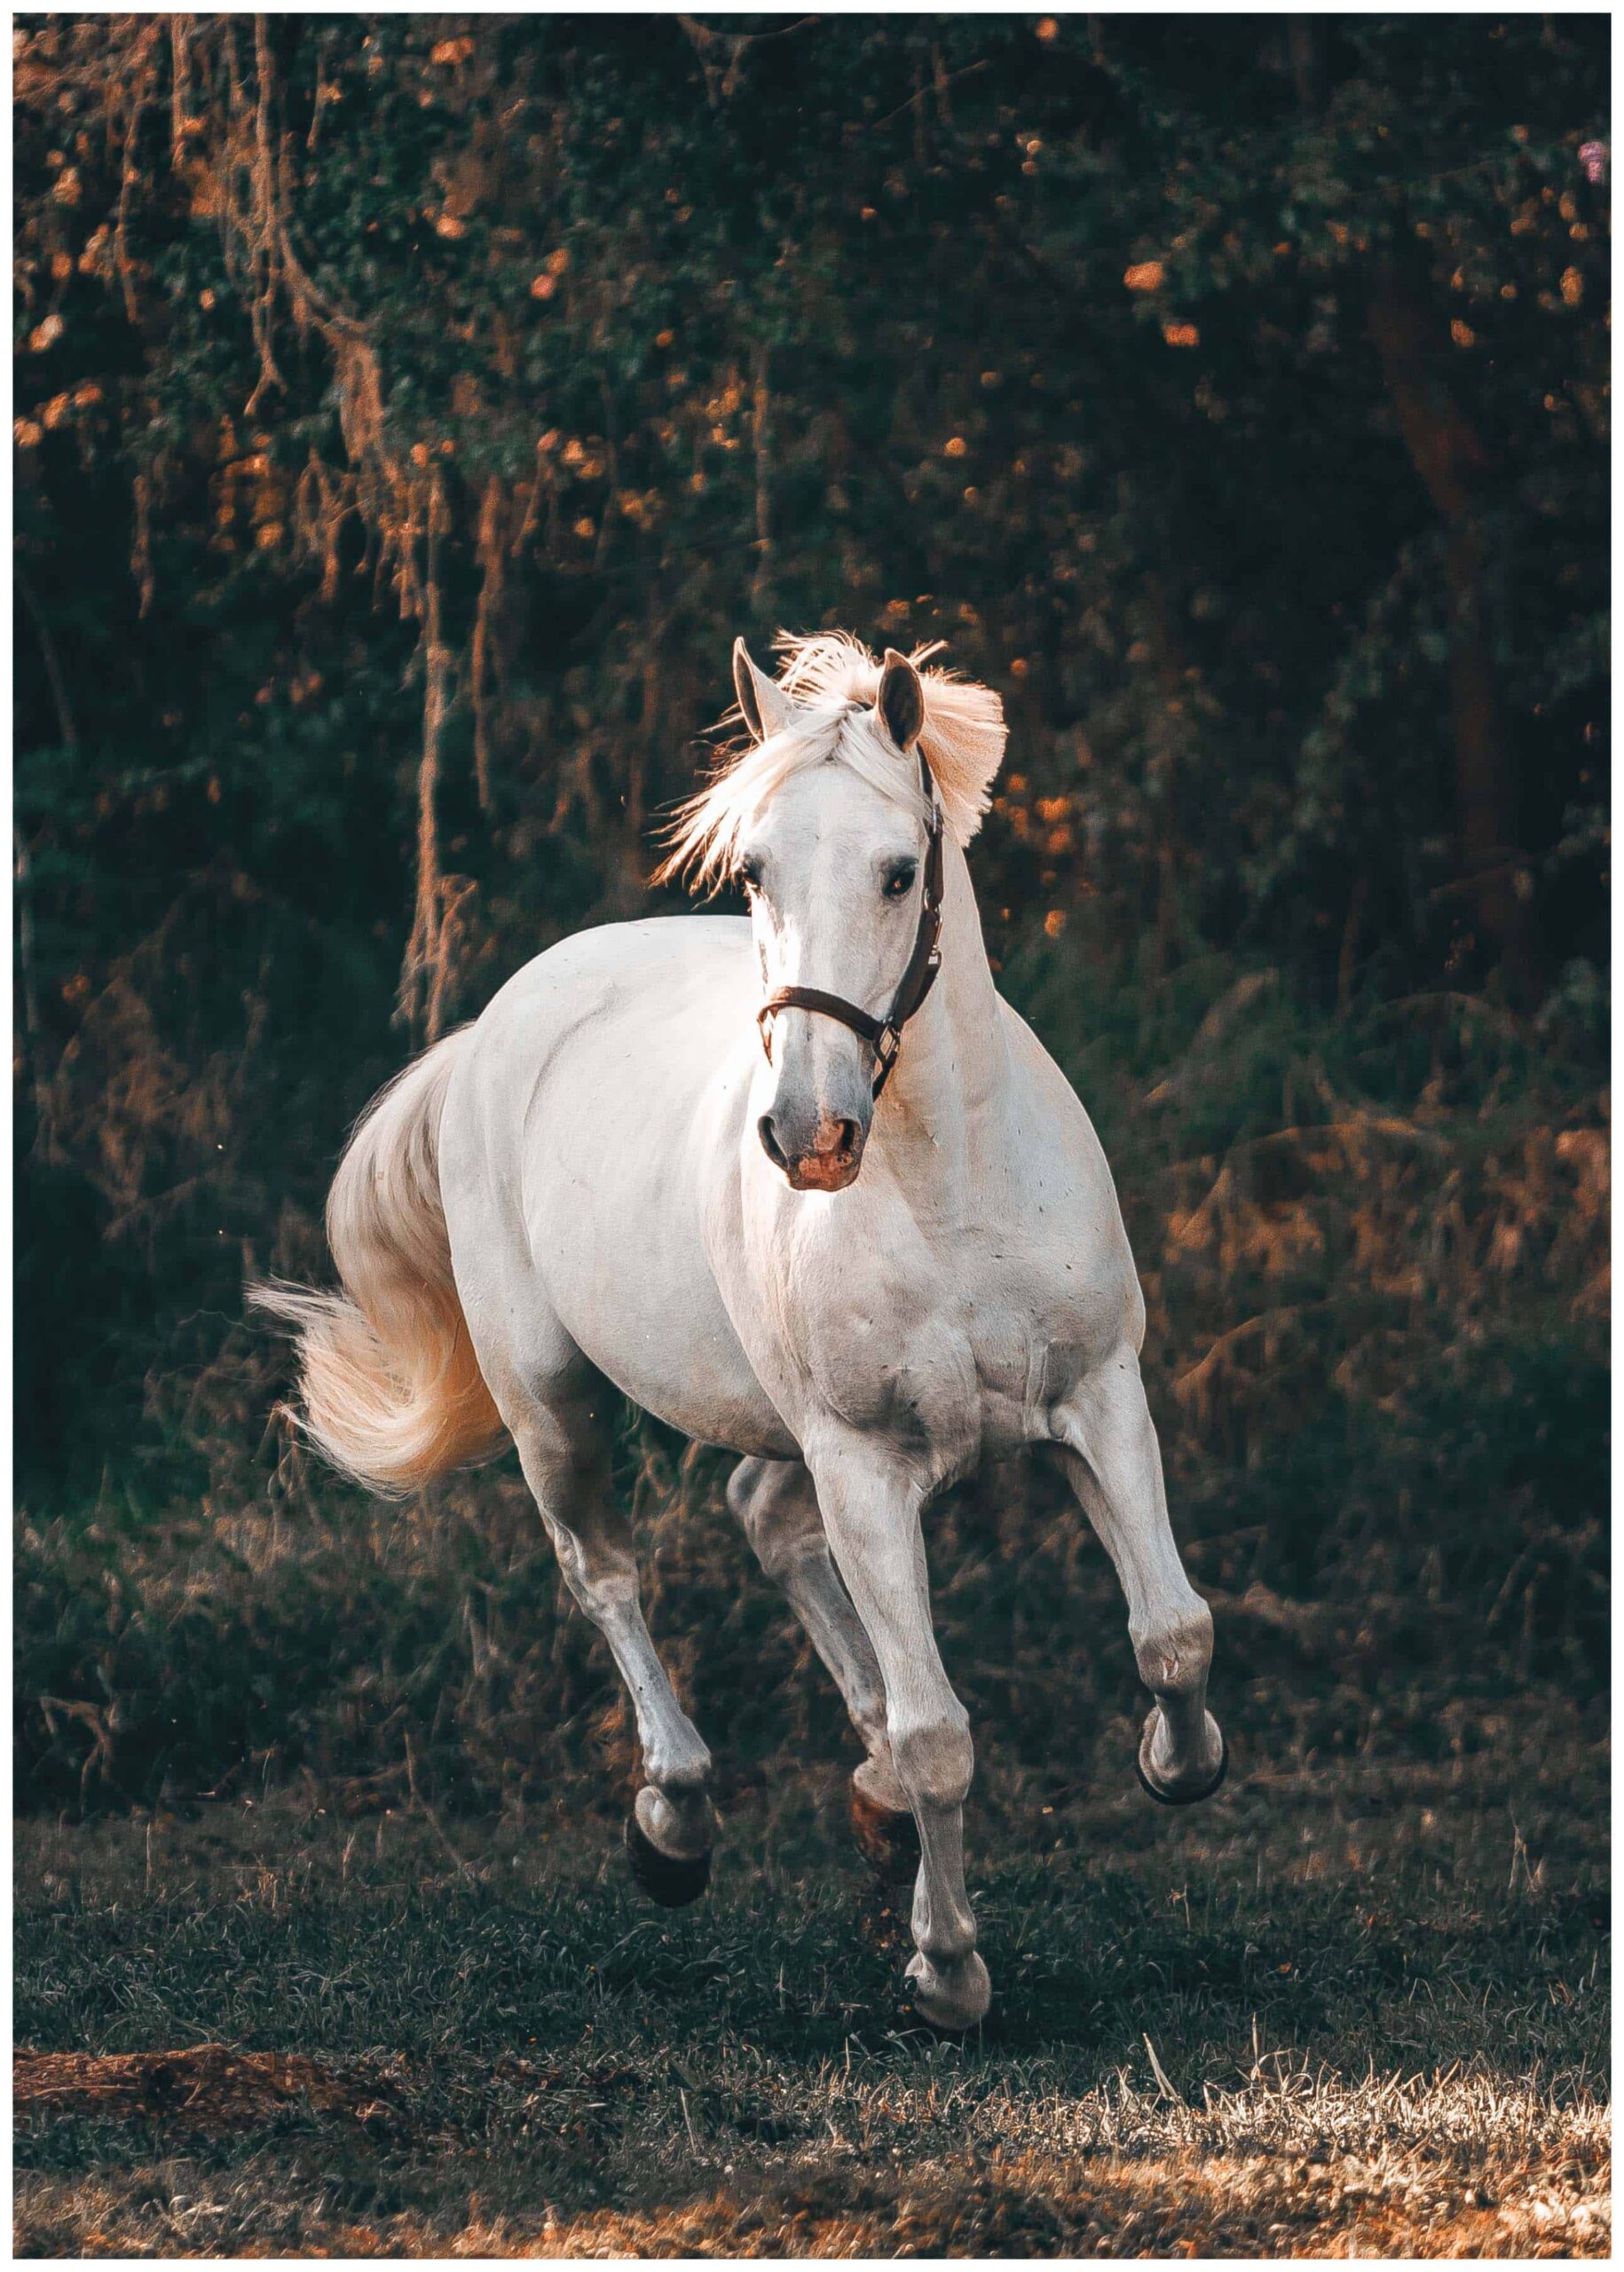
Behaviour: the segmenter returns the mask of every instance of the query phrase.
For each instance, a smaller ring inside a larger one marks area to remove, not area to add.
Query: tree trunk
[[[1488,550],[1478,491],[1488,462],[1479,437],[1448,385],[1440,323],[1420,288],[1388,262],[1377,270],[1369,311],[1370,328],[1407,452],[1447,530],[1446,570],[1450,602],[1452,720],[1455,738],[1458,865],[1462,884],[1470,897],[1480,942],[1499,955],[1509,991],[1525,1005],[1533,994],[1534,955],[1522,856],[1517,849],[1518,803],[1515,757],[1497,680],[1488,627]]]
[[[753,435],[754,469],[755,562],[752,582],[752,602],[757,615],[765,616],[770,606],[772,585],[772,402],[770,381],[770,349],[765,342],[757,342],[752,353]]]
[[[1164,974],[1174,966],[1179,940],[1187,919],[1184,876],[1186,860],[1180,824],[1180,762],[1186,734],[1184,721],[1188,689],[1186,679],[1186,659],[1168,588],[1161,576],[1151,576],[1146,585],[1146,620],[1154,649],[1161,707],[1157,735],[1161,764],[1160,794],[1157,804],[1155,947],[1157,969]]]

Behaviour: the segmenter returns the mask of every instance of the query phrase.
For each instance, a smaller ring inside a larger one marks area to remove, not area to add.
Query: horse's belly
[[[577,1337],[578,1344],[595,1366],[629,1400],[668,1426],[697,1441],[759,1457],[793,1458],[800,1448],[747,1365],[730,1361],[732,1353],[720,1344],[684,1340],[680,1372],[653,1353],[645,1363],[617,1337],[595,1349]]]
[[[582,1252],[577,1227],[566,1237],[555,1235],[547,1270],[550,1298],[572,1340],[600,1372],[635,1403],[690,1439],[761,1456],[793,1456],[796,1442],[761,1384],[706,1272],[702,1254],[694,1267],[657,1239],[634,1268],[604,1265],[608,1241]]]

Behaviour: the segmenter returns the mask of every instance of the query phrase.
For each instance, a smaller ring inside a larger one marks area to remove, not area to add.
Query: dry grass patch
[[[1222,2096],[1199,2110],[1164,2104],[1119,2085],[1075,2099],[981,2108],[960,2150],[905,2164],[840,2142],[800,2149],[769,2168],[635,2208],[502,2213],[445,2138],[434,2205],[365,2217],[323,2188],[272,2243],[256,2210],[273,2167],[262,2158],[209,2178],[165,2163],[73,2177],[25,2173],[18,2193],[16,2241],[19,2255],[344,2254],[581,2258],[1157,2255],[1464,2258],[1605,2257],[1611,2251],[1609,2129],[1604,2109],[1589,2094],[1567,2102],[1473,2078],[1345,2087],[1297,2078]],[[354,2094],[306,2061],[234,2063],[256,2079],[227,2111],[249,2121],[298,2097],[324,2118],[366,2116]],[[86,2078],[46,2089],[31,2076],[31,2104],[85,2109]],[[135,2112],[124,2079],[97,2079],[104,2108]],[[199,2076],[216,2077],[225,2055],[211,2046]],[[149,2071],[155,2060],[77,2063]]]
[[[171,2051],[101,2055],[17,2051],[13,2058],[13,2105],[17,2119],[68,2114],[105,2120],[148,2120],[184,2133],[210,2134],[261,2125],[289,2107],[371,2123],[388,2122],[395,2111],[376,2072],[359,2069],[341,2074],[309,2057],[296,2055],[233,2051],[218,2043]]]

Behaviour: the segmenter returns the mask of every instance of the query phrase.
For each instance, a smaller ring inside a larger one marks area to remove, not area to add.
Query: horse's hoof
[[[937,1968],[922,1952],[916,1954],[906,1971],[916,2008],[927,2024],[946,2033],[964,2033],[985,2019],[992,1997],[989,1970],[978,1952],[973,1951],[956,1963]]]
[[[1219,1739],[1219,1760],[1216,1770],[1206,1780],[1190,1787],[1163,1787],[1153,1778],[1148,1760],[1159,1715],[1153,1712],[1149,1718],[1135,1761],[1136,1774],[1144,1791],[1159,1804],[1181,1807],[1200,1803],[1215,1795],[1226,1779],[1228,1762],[1226,1741],[1216,1723],[1211,1723]]]
[[[648,1837],[634,1814],[627,1815],[625,1829],[625,1848],[633,1877],[641,1889],[662,1907],[677,1908],[691,1904],[705,1892],[710,1881],[712,1857],[709,1850],[692,1858],[666,1856]]]
[[[853,1782],[849,1787],[849,1813],[854,1837],[861,1853],[883,1882],[900,1885],[911,1883],[918,1873],[921,1856],[917,1826],[911,1811],[885,1809]]]

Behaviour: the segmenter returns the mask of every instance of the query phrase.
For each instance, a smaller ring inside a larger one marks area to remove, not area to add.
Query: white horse
[[[994,988],[966,861],[1006,738],[997,695],[887,651],[883,666],[848,638],[790,640],[778,681],[734,651],[744,747],[684,810],[670,869],[744,881],[751,916],[630,922],[573,935],[530,963],[472,1025],[436,1045],[382,1093],[353,1135],[330,1193],[327,1226],[343,1292],[272,1289],[262,1298],[300,1328],[305,1426],[329,1459],[376,1490],[406,1491],[512,1437],[573,1596],[606,1639],[634,1701],[645,1776],[627,1834],[640,1881],[669,1903],[694,1897],[709,1877],[711,1754],[674,1695],[643,1621],[628,1523],[610,1495],[607,1455],[612,1389],[692,1438],[743,1454],[727,1497],[765,1569],[782,1587],[841,1692],[867,1756],[854,1776],[854,1818],[869,1850],[918,1853],[910,1976],[918,2008],[939,2027],[976,2024],[991,1993],[965,1883],[960,1815],[974,1767],[967,1717],[944,1672],[931,1625],[923,1525],[934,1497],[989,1454],[1037,1444],[1058,1456],[1121,1578],[1139,1669],[1154,1699],[1138,1756],[1145,1787],[1171,1803],[1204,1798],[1223,1779],[1225,1745],[1205,1703],[1212,1620],[1180,1565],[1138,1361],[1146,1313],[1108,1164],[1089,1119],[1052,1060]]]

